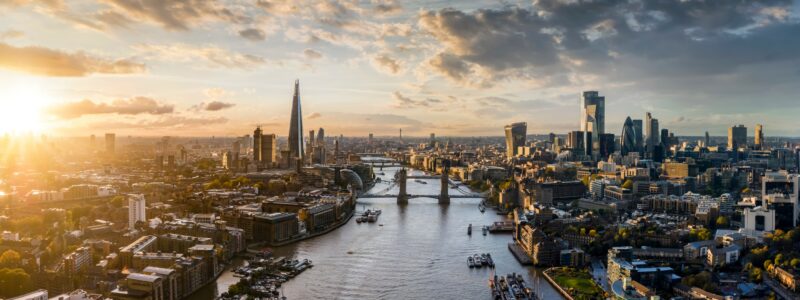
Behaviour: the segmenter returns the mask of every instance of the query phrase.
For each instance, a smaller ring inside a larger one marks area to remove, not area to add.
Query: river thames
[[[274,248],[274,255],[312,260],[314,266],[283,285],[284,295],[290,299],[492,299],[487,282],[494,270],[487,268],[468,268],[466,256],[478,253],[490,253],[496,262],[496,274],[519,273],[546,299],[564,299],[542,278],[537,281],[538,273],[533,268],[520,265],[507,248],[512,239],[511,233],[481,235],[481,226],[506,219],[488,208],[484,214],[478,210],[479,198],[452,199],[450,205],[441,206],[432,198],[411,198],[408,205],[398,206],[395,198],[358,199],[358,211],[379,209],[383,211],[376,223],[356,223],[354,219],[330,233],[287,246]],[[238,281],[228,270],[213,284],[196,293],[191,299],[210,299]],[[390,183],[397,167],[374,169],[382,179],[367,194],[397,194],[399,187]],[[408,179],[408,194],[424,195],[440,193],[439,179]],[[451,195],[464,194],[457,189],[450,188]],[[468,224],[473,224],[472,236],[467,235]],[[415,170],[408,175],[420,175],[423,173]]]

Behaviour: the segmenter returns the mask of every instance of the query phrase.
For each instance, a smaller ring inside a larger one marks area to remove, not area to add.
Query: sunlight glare
[[[32,80],[18,80],[0,88],[0,101],[3,105],[0,109],[0,133],[20,134],[29,133],[39,133],[44,130],[42,112],[46,105],[52,103],[51,98],[44,90],[41,85]]]

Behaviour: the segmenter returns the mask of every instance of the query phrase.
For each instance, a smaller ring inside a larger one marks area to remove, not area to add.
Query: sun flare
[[[44,120],[42,116],[44,108],[48,105],[52,103],[52,97],[36,81],[28,80],[19,80],[0,87],[0,101],[4,105],[0,111],[0,133],[22,134],[25,133],[41,133],[44,129]]]

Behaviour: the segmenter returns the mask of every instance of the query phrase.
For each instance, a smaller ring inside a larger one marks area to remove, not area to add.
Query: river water
[[[523,274],[528,282],[543,295],[543,299],[563,299],[543,278],[537,279],[539,272],[530,267],[521,266],[506,247],[511,240],[510,233],[481,235],[481,226],[506,219],[488,208],[484,214],[477,209],[481,199],[452,199],[450,205],[441,206],[433,198],[413,198],[407,206],[397,206],[395,198],[363,198],[358,200],[358,212],[367,209],[382,209],[378,222],[357,224],[354,219],[340,228],[322,236],[274,249],[275,255],[313,260],[313,267],[283,285],[283,293],[290,299],[491,299],[491,294],[487,282],[493,271],[488,268],[468,268],[467,255],[490,252],[496,264],[495,272],[499,274],[515,273]],[[239,280],[227,271],[213,284],[193,295],[192,299],[211,299]],[[421,179],[425,184],[409,178],[407,188],[409,194],[426,195],[440,193],[439,179]],[[397,169],[393,167],[375,171],[384,181],[376,184],[368,193],[398,194],[398,187],[389,183]],[[468,224],[473,224],[473,236],[466,235]],[[463,194],[460,190],[450,188],[450,195]],[[412,171],[408,175],[422,175],[420,171]]]

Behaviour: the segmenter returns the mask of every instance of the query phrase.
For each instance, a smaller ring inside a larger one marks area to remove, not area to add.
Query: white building
[[[752,208],[744,208],[743,213],[744,228],[749,230],[764,231],[775,231],[775,211],[767,208],[763,206],[759,206]]]
[[[134,230],[136,222],[140,221],[145,222],[146,220],[146,202],[145,198],[143,194],[129,194],[128,198],[129,230]]]

